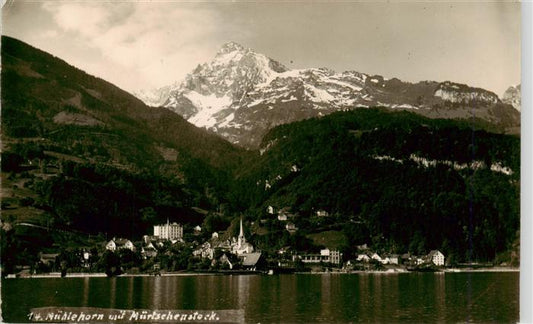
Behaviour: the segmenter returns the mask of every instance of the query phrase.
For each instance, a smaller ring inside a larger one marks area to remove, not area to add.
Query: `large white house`
[[[445,262],[445,258],[443,254],[440,251],[436,250],[432,250],[428,255],[428,260],[438,266],[444,266]]]
[[[135,247],[131,241],[127,239],[119,238],[120,239],[113,238],[113,239],[109,241],[106,245],[106,249],[111,251],[113,252],[117,250],[124,249],[128,249],[132,251],[135,251]]]
[[[330,250],[326,248],[321,250],[319,254],[310,254],[294,255],[293,259],[299,258],[302,262],[307,263],[320,263],[320,262],[337,264],[338,265],[342,263],[342,253],[336,250]]]
[[[158,225],[154,225],[154,236],[155,236],[160,239],[173,240],[178,240],[182,239],[183,235],[183,226],[175,222],[171,224],[167,218],[167,223],[165,224]]]

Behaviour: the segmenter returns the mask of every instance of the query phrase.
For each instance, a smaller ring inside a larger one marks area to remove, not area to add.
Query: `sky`
[[[339,72],[350,70],[413,82],[426,80],[458,82],[487,89],[501,96],[508,86],[520,84],[520,2],[421,2],[331,2],[317,1],[267,2],[125,1],[39,1],[7,0],[2,7],[2,34],[14,37],[52,54],[89,73],[102,78],[130,92],[164,86],[181,80],[199,64],[212,60],[224,42],[234,41],[277,60],[290,68],[326,67]]]

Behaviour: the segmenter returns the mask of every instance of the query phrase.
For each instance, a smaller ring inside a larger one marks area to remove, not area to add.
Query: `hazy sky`
[[[448,80],[488,89],[500,95],[511,85],[520,83],[520,4],[516,2],[412,2],[390,3],[348,2],[217,2],[139,1],[135,2],[87,1],[7,1],[2,10],[2,34],[12,36],[59,57],[91,74],[101,77],[129,91],[163,86],[180,80],[198,64],[211,60],[222,45],[229,41],[235,41],[281,62],[290,68],[327,67],[339,72],[351,70],[414,82],[425,80],[443,81]]]

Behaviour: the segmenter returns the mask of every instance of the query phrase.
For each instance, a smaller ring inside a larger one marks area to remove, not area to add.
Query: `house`
[[[267,209],[267,213],[273,215],[275,212],[275,210],[273,206],[268,206]]]
[[[357,245],[357,250],[368,250],[368,246],[365,242],[365,244],[359,245]]]
[[[219,235],[217,232],[213,232],[212,235],[212,239],[218,239]]]
[[[278,211],[278,220],[285,220],[285,221],[289,218],[294,216],[290,211],[290,207],[284,207]]]
[[[330,250],[326,248],[321,250],[319,254],[306,254],[294,256],[294,262],[298,258],[304,263],[318,263],[322,262],[327,263],[331,263],[339,265],[342,263],[342,253],[336,250]]]
[[[57,256],[59,255],[58,253],[50,254],[40,253],[40,262],[48,266],[52,266],[55,264]]]
[[[444,266],[445,262],[445,258],[443,254],[440,251],[436,250],[432,250],[427,256],[427,260],[438,266]]]
[[[317,216],[320,217],[328,217],[329,215],[329,213],[327,211],[323,210],[318,210],[316,213]]]
[[[382,258],[378,255],[380,254],[374,253],[373,253],[371,257],[371,259],[375,260],[379,262],[382,262]]]
[[[251,253],[243,254],[239,257],[242,259],[242,267],[247,270],[255,271],[259,267],[262,265],[262,257],[262,253],[258,252],[254,253]]]
[[[290,222],[286,224],[286,229],[289,233],[293,233],[297,231],[298,229],[295,225],[294,223]]]
[[[194,232],[196,233],[200,233],[202,230],[202,228],[198,225],[194,227]]]
[[[226,254],[223,254],[219,259],[219,261],[222,266],[227,265],[230,270],[233,269],[233,264],[230,260]]]
[[[391,264],[398,265],[399,263],[399,255],[397,254],[393,254],[389,256],[388,255],[389,260],[389,264]]]
[[[365,263],[370,261],[372,259],[366,254],[359,254],[357,257],[356,261],[359,262],[365,262]]]
[[[147,246],[141,248],[141,254],[144,259],[148,258],[152,258],[156,256],[157,256],[157,250],[154,245],[150,242]]]
[[[209,242],[206,242],[201,245],[195,250],[193,251],[193,255],[198,257],[205,258],[212,260],[214,257],[214,250]]]
[[[166,224],[156,225],[154,227],[154,236],[160,239],[169,240],[181,240],[183,236],[183,226],[175,222],[171,224],[167,218],[167,222]]]
[[[400,260],[402,264],[408,264],[412,263],[412,257],[410,253],[405,253],[400,256]]]
[[[118,250],[125,249],[127,249],[131,251],[135,251],[135,247],[131,241],[127,239],[121,238],[118,239],[114,238],[113,239],[109,241],[106,245],[106,249],[111,251],[114,252]]]

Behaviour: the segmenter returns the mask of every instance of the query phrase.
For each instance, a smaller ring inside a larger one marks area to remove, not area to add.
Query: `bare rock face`
[[[278,125],[314,117],[320,117],[336,111],[379,106],[395,110],[409,110],[429,117],[440,118],[469,118],[473,116],[486,119],[493,123],[499,123],[502,108],[505,112],[506,123],[519,124],[519,114],[507,113],[509,109],[515,110],[501,102],[497,95],[489,91],[447,81],[442,83],[430,81],[411,83],[353,71],[338,73],[326,68],[315,68],[291,70],[275,60],[231,41],[222,47],[211,62],[199,65],[181,82],[158,90],[151,94],[146,93],[137,95],[148,104],[156,103],[178,113],[194,125],[212,130],[233,143],[250,148],[258,148],[264,134],[270,129]],[[493,113],[494,107],[498,107],[498,113]]]
[[[512,105],[513,107],[519,111],[521,110],[521,86],[520,84],[518,85],[509,87],[505,92],[502,97],[502,102]]]

